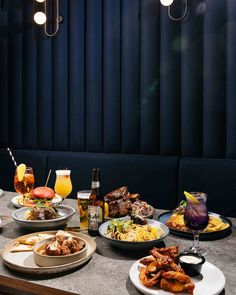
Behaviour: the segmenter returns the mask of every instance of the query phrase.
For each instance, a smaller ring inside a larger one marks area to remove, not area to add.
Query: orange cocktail
[[[19,172],[19,165],[16,169],[15,175],[14,178],[14,187],[17,193],[22,194],[20,195],[26,196],[30,194],[34,187],[34,176],[33,169],[30,167],[25,167],[24,171],[23,171],[24,173]]]
[[[70,175],[71,171],[69,170],[56,170],[56,179],[54,188],[56,193],[57,194],[63,198],[65,198],[71,193],[72,189],[72,185]]]

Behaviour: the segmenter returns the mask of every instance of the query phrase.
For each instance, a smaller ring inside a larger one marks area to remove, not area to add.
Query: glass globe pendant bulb
[[[38,2],[44,2],[46,0],[35,0]]]
[[[41,12],[38,12],[34,14],[34,20],[37,24],[42,25],[45,23],[47,18],[46,17],[45,13]]]
[[[164,6],[170,6],[173,2],[175,0],[160,0],[161,4]]]

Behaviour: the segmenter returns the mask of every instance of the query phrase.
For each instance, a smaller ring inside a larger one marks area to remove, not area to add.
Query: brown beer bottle
[[[101,194],[100,169],[98,168],[94,168],[92,172],[91,195],[90,193],[90,195],[88,203],[88,233],[92,236],[98,236],[99,234],[99,227],[103,221],[104,217],[104,202],[103,198]]]

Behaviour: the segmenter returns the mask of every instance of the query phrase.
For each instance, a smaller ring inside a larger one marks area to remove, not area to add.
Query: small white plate
[[[23,205],[19,204],[19,198],[23,197],[20,195],[16,195],[18,196],[13,197],[11,201],[14,206],[18,208],[24,207]],[[62,197],[56,194],[55,193],[55,197],[52,200],[52,204],[57,205],[59,205],[62,201]]]
[[[225,286],[225,278],[223,273],[214,265],[208,262],[205,262],[202,267],[201,273],[202,277],[198,276],[198,277],[191,278],[195,285],[194,295],[202,295],[204,290],[204,294],[211,295],[216,295],[221,293]],[[131,281],[138,290],[144,294],[149,295],[173,295],[173,293],[162,290],[157,287],[147,288],[140,282],[139,278],[139,274],[140,260],[137,260],[132,266],[129,273]],[[188,295],[185,293],[179,293],[179,295]]]

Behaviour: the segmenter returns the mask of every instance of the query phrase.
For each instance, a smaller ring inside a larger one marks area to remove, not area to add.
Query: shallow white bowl
[[[51,256],[38,253],[37,250],[43,246],[44,245],[49,243],[51,239],[47,239],[39,242],[33,248],[34,260],[37,265],[46,267],[51,266],[55,266],[62,265],[74,262],[81,259],[85,257],[87,252],[87,244],[85,240],[81,238],[75,237],[73,237],[74,239],[81,240],[85,243],[85,247],[80,251],[72,254],[67,255],[55,256]]]
[[[12,213],[12,217],[17,223],[20,227],[33,230],[41,230],[45,229],[49,230],[58,228],[66,225],[69,220],[73,215],[75,213],[75,209],[69,206],[61,205],[60,205],[56,207],[60,216],[60,217],[54,219],[44,220],[25,220],[24,216],[25,216],[26,211],[30,209],[26,207],[24,207],[16,210]]]

